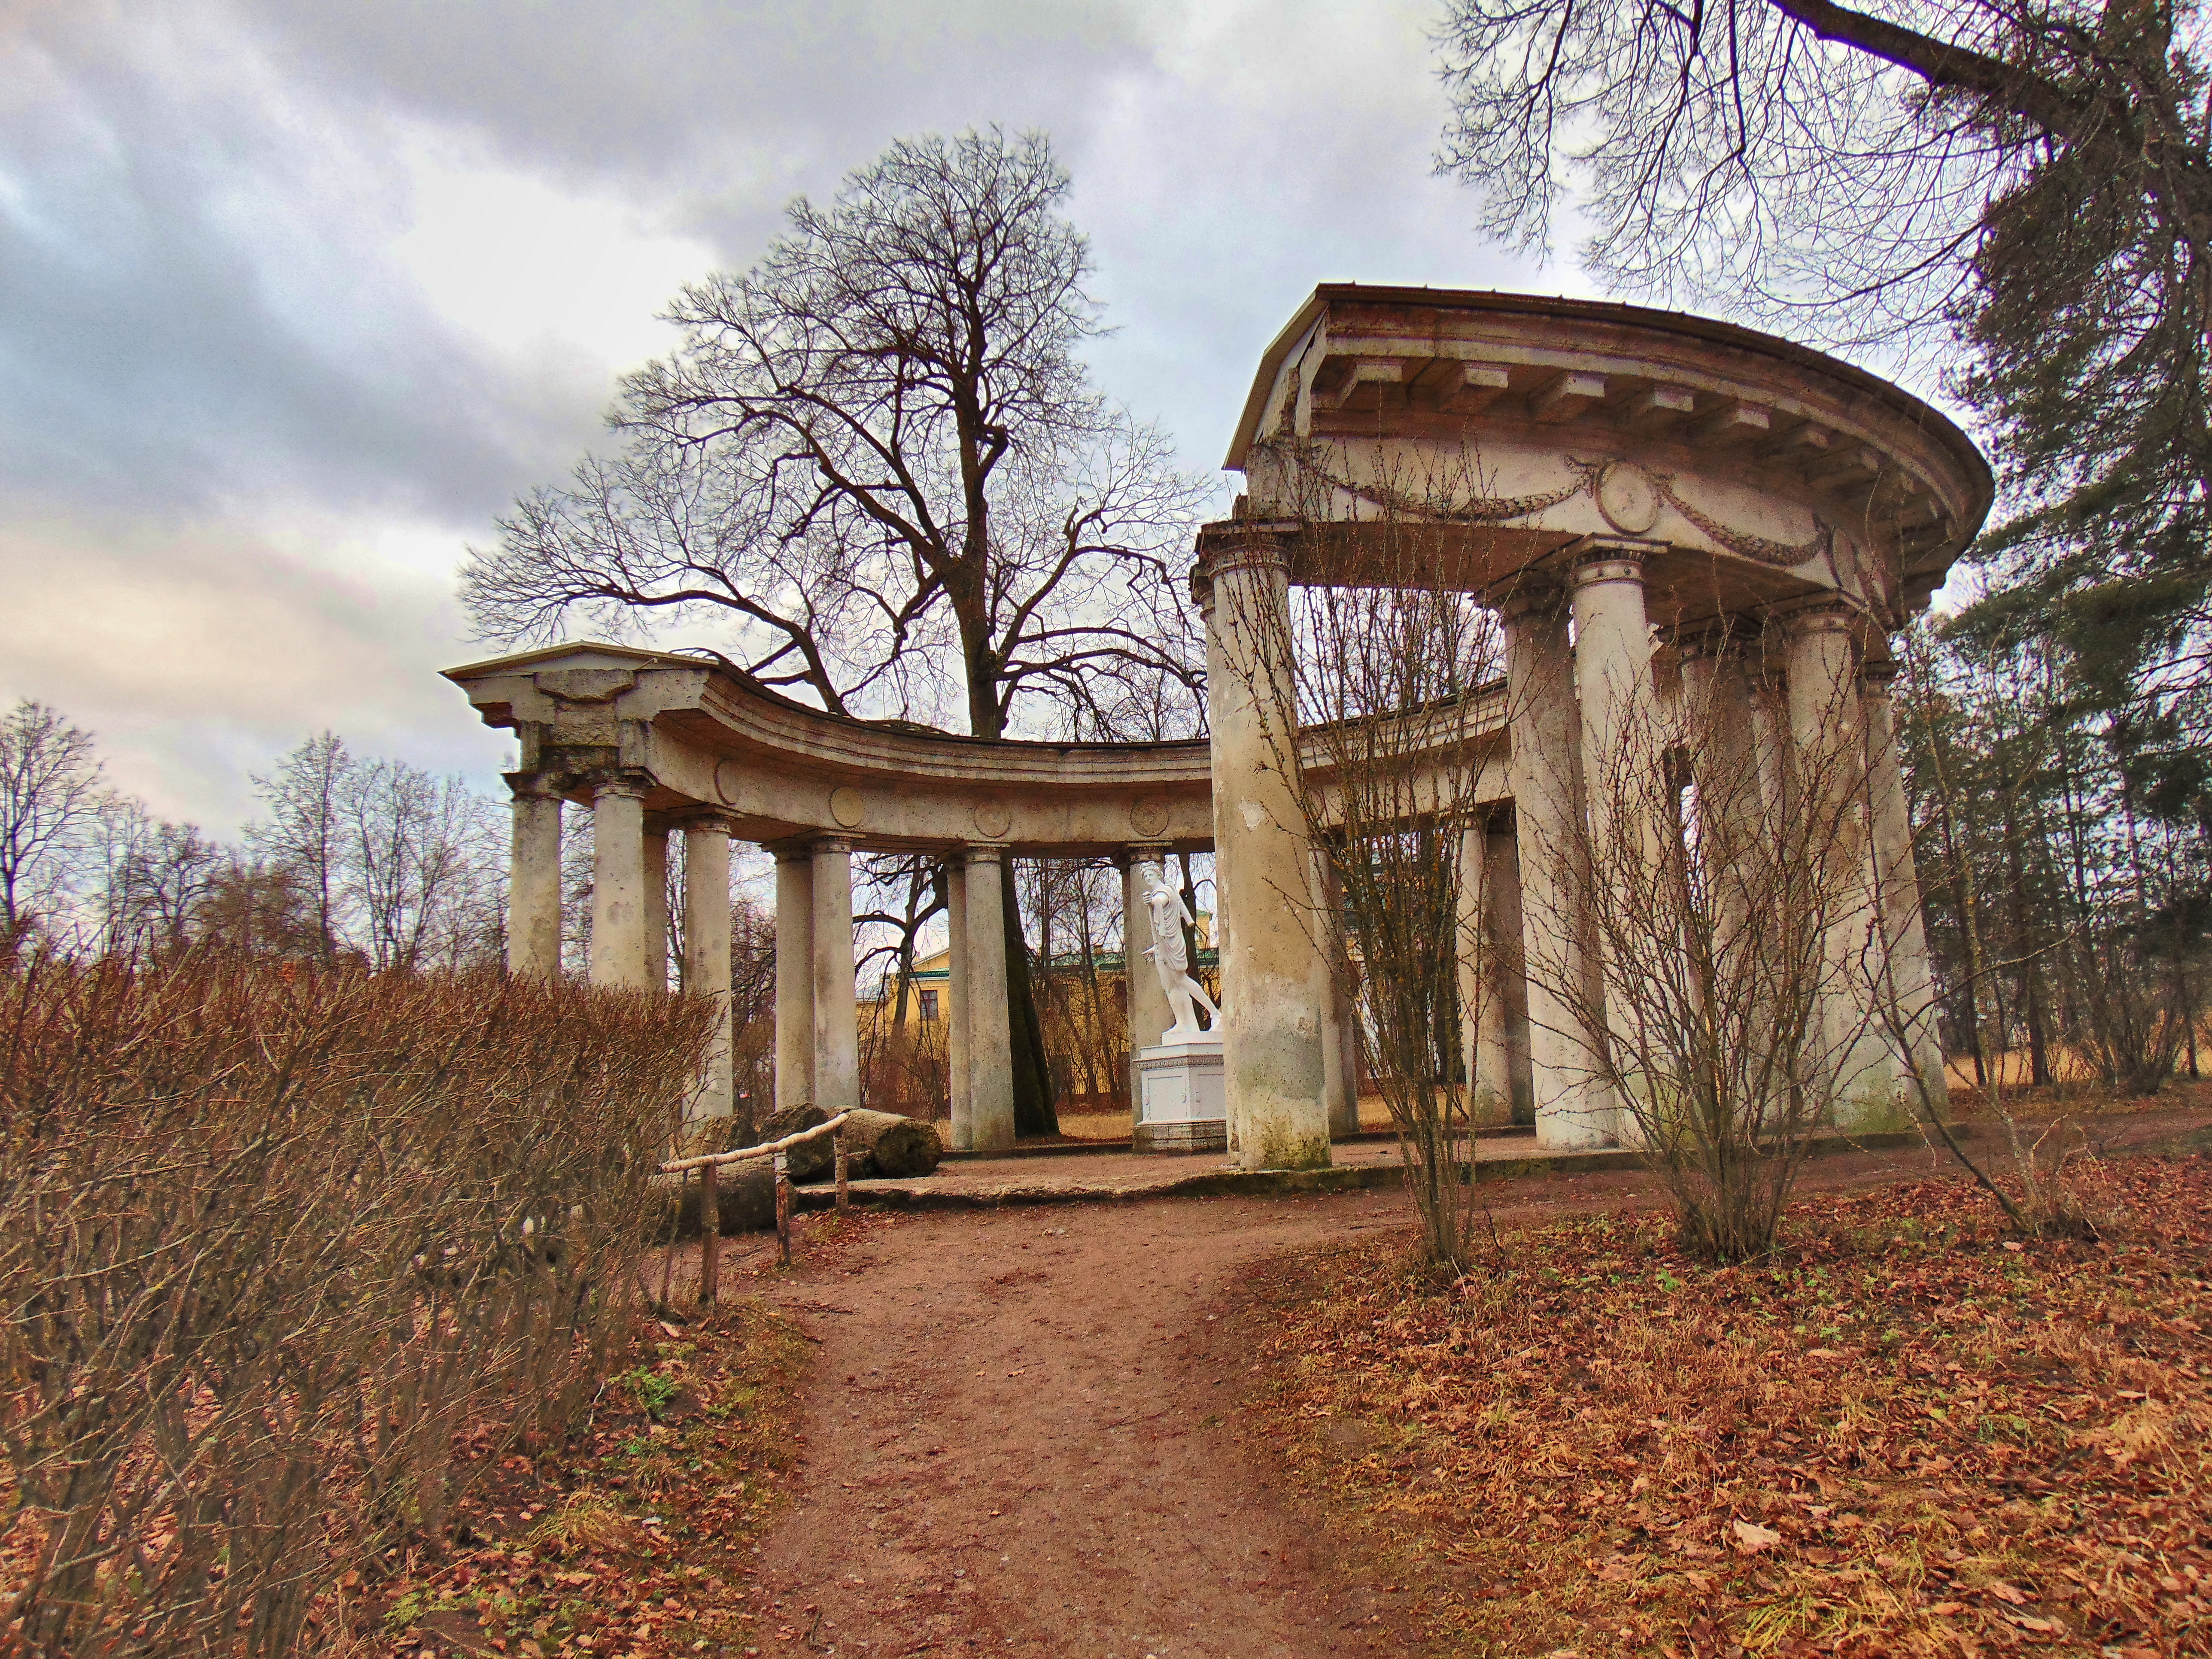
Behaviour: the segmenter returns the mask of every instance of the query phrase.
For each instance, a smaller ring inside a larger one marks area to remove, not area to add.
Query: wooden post
[[[849,1210],[848,1176],[848,1153],[844,1137],[841,1131],[833,1139],[836,1159],[836,1197],[837,1208],[842,1212]]]
[[[779,1265],[789,1266],[791,1261],[790,1237],[791,1188],[787,1169],[787,1154],[779,1150],[773,1157],[773,1171]]]
[[[718,1280],[720,1230],[718,1167],[711,1163],[702,1166],[702,1194],[700,1206],[702,1252],[699,1301],[702,1306],[713,1307],[718,1297]]]

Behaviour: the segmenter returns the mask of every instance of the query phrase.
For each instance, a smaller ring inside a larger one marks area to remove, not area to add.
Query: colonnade
[[[1750,788],[1765,803],[1765,823],[1816,811],[1804,790],[1835,791],[1816,815],[1836,839],[1810,853],[1841,860],[1816,994],[1814,1045],[1838,1071],[1841,1127],[1877,1127],[1896,1115],[1913,1070],[1940,1103],[1944,1076],[1934,1026],[1930,977],[1889,697],[1893,666],[1862,661],[1863,612],[1831,597],[1763,617],[1718,617],[1674,637],[1682,671],[1679,696],[1696,707],[1684,781]],[[1579,984],[1588,1008],[1618,995],[1575,882],[1589,878],[1586,863],[1570,854],[1577,828],[1586,826],[1593,845],[1625,850],[1628,867],[1657,868],[1656,856],[1635,857],[1637,840],[1680,832],[1653,816],[1633,824],[1602,821],[1624,805],[1618,792],[1589,788],[1635,732],[1662,730],[1664,695],[1653,677],[1654,634],[1644,609],[1644,566],[1663,545],[1590,538],[1555,575],[1525,573],[1491,595],[1505,628],[1524,951],[1547,969],[1527,982],[1530,1084],[1541,1144],[1589,1146],[1625,1138],[1632,1128],[1601,1076],[1583,1028],[1556,992]],[[1877,998],[1904,1016],[1910,1030],[1900,1045]]]
[[[1614,1144],[1633,1133],[1593,1048],[1587,1012],[1620,1004],[1626,964],[1608,962],[1592,922],[1584,847],[1615,847],[1638,868],[1658,867],[1658,839],[1680,830],[1616,790],[1588,787],[1663,713],[1645,598],[1645,565],[1666,544],[1589,536],[1548,565],[1521,571],[1480,595],[1504,624],[1510,744],[1509,807],[1465,831],[1462,937],[1485,930],[1487,947],[1463,952],[1461,989],[1467,1073],[1479,1121],[1504,1121],[1518,1097],[1532,1104],[1540,1146],[1566,1148]],[[1896,1115],[1911,1069],[1940,1103],[1942,1071],[1885,662],[1862,663],[1863,612],[1828,598],[1769,617],[1720,619],[1678,638],[1683,685],[1663,695],[1699,696],[1717,714],[1698,729],[1715,752],[1685,757],[1691,781],[1739,763],[1753,766],[1769,801],[1802,776],[1848,793],[1836,817],[1843,860],[1859,867],[1829,921],[1814,1041],[1838,1064],[1842,1127],[1874,1127]],[[1322,907],[1286,758],[1296,750],[1289,665],[1267,654],[1289,636],[1287,544],[1297,526],[1231,521],[1202,533],[1194,592],[1206,621],[1218,888],[1228,918],[1220,947],[1231,1148],[1248,1165],[1325,1163],[1329,1131],[1353,1127],[1349,1085],[1323,1076],[1350,1048],[1349,1011],[1334,1006],[1313,912]],[[1881,994],[1912,1026],[1902,1044],[1869,1000]]]
[[[670,930],[666,894],[669,836],[680,831],[684,839],[682,985],[686,994],[714,1000],[719,1006],[699,1083],[685,1116],[693,1122],[731,1115],[733,1109],[729,815],[702,806],[672,815],[647,814],[643,806],[650,785],[634,776],[618,775],[597,781],[591,789],[595,851],[589,977],[595,985],[666,991]],[[544,777],[531,775],[514,780],[507,966],[515,976],[556,977],[562,970],[562,796]]]
[[[1587,785],[1676,697],[1705,708],[1686,775],[1751,774],[1770,811],[1808,778],[1840,779],[1850,797],[1839,820],[1856,879],[1829,924],[1828,961],[1873,960],[1886,1001],[1911,1017],[1901,1034],[1871,1015],[1865,973],[1830,973],[1818,1016],[1827,1044],[1848,1049],[1846,1127],[1894,1112],[1911,1070],[1940,1098],[1942,1076],[1886,659],[1864,611],[1833,595],[1673,630],[1679,680],[1656,674],[1645,571],[1668,544],[1623,537],[1589,537],[1480,592],[1503,623],[1510,759],[1485,817],[1463,832],[1462,937],[1485,942],[1463,956],[1461,981],[1465,1064],[1480,1121],[1532,1109],[1542,1146],[1589,1146],[1620,1139],[1626,1126],[1578,1014],[1620,995],[1626,965],[1605,960],[1573,848],[1583,831],[1631,848],[1681,830],[1656,813],[1614,823],[1622,799]],[[1238,519],[1205,528],[1192,583],[1206,630],[1212,835],[1229,1148],[1247,1168],[1326,1164],[1331,1140],[1357,1128],[1357,1015],[1328,956],[1340,899],[1310,840],[1298,781],[1289,623],[1290,556],[1304,525]],[[516,975],[556,974],[562,950],[561,829],[563,797],[589,799],[595,845],[590,978],[600,985],[666,990],[668,836],[684,836],[684,990],[721,1005],[694,1119],[731,1115],[729,839],[745,818],[667,787],[643,765],[565,747],[514,778],[509,964]],[[862,1103],[851,918],[853,836],[808,832],[767,845],[776,866],[776,1105],[810,1101],[830,1112]],[[1006,841],[930,842],[948,872],[951,1142],[963,1151],[1013,1145],[1013,1042],[1009,1025],[1006,860],[1021,848]],[[1149,961],[1148,873],[1200,839],[1188,823],[1174,841],[1114,842],[1123,870],[1129,1051],[1155,1045],[1171,1016]],[[1141,799],[1121,811],[1142,833],[1158,821]],[[1006,815],[975,811],[977,827],[1002,832]]]
[[[648,781],[617,775],[589,785],[594,854],[589,978],[596,985],[665,991],[670,923],[666,905],[669,836],[679,828],[685,839],[682,920],[684,994],[717,998],[721,1006],[699,1091],[686,1116],[695,1122],[732,1115],[730,815],[708,807],[665,816],[645,811]],[[769,845],[775,868],[775,1109],[811,1102],[830,1114],[861,1104],[849,837],[824,836]],[[977,843],[945,849],[951,986],[947,1008],[952,1146],[957,1150],[1004,1150],[1015,1145],[1012,1041],[1009,1021],[1004,845]],[[561,847],[562,797],[547,779],[532,774],[514,780],[508,964],[511,974],[550,977],[560,973],[562,944]],[[1157,1043],[1173,1016],[1144,950],[1150,942],[1146,867],[1165,875],[1170,845],[1133,842],[1122,854],[1130,1051]]]

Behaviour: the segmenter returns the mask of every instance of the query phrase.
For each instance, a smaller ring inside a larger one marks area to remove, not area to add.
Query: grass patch
[[[1249,1305],[1269,1369],[1243,1429],[1291,1468],[1343,1543],[1411,1589],[1439,1655],[1787,1654],[2170,1653],[2212,1651],[2212,1164],[2195,1158],[2131,1159],[2104,1171],[2120,1231],[2104,1243],[2017,1244],[1965,1182],[1943,1180],[1794,1206],[1785,1249],[1760,1264],[1715,1271],[1683,1256],[1662,1216],[1582,1219],[1504,1236],[1498,1262],[1444,1288],[1370,1249],[1306,1252],[1258,1268]]]

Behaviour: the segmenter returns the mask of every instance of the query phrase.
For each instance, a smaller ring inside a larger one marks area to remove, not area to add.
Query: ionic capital
[[[1893,659],[1886,659],[1879,660],[1869,660],[1861,665],[1860,676],[1863,695],[1870,698],[1888,699],[1893,694],[1893,687],[1901,671],[1901,665]]]
[[[853,848],[853,840],[848,836],[830,835],[811,837],[807,843],[808,851],[816,856],[849,854]]]
[[[1694,623],[1679,624],[1669,631],[1668,641],[1686,662],[1730,657],[1747,658],[1756,655],[1765,647],[1761,624],[1741,617],[1724,614]]]
[[[969,843],[957,849],[967,867],[972,869],[979,866],[998,865],[1003,862],[1006,856],[1006,849],[1002,846],[988,843]]]
[[[725,809],[711,806],[688,807],[668,816],[672,827],[686,831],[719,830],[726,835],[734,835],[736,821],[735,815]]]
[[[592,781],[590,787],[593,803],[606,799],[635,799],[641,801],[650,793],[653,785],[651,779],[627,772]]]
[[[1836,599],[1819,600],[1789,612],[1779,619],[1785,635],[1792,640],[1825,634],[1855,634],[1861,613],[1845,600]]]

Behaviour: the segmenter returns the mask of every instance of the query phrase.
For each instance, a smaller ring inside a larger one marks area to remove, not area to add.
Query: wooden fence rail
[[[702,1306],[711,1306],[718,1297],[720,1237],[719,1170],[731,1164],[765,1158],[771,1160],[779,1265],[790,1265],[791,1183],[788,1176],[787,1153],[797,1145],[830,1135],[835,1149],[837,1208],[849,1209],[848,1153],[841,1130],[848,1115],[842,1112],[823,1123],[764,1145],[666,1161],[659,1166],[663,1173],[686,1176],[695,1170],[700,1174],[701,1262],[698,1300]]]

